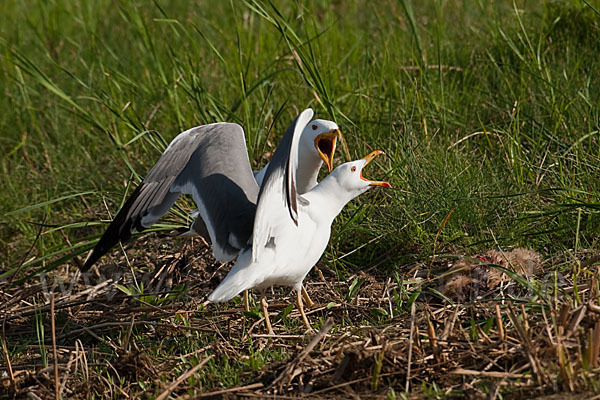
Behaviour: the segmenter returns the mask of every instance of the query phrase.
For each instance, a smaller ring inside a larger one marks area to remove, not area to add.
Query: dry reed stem
[[[521,374],[510,373],[493,371],[479,371],[463,369],[461,368],[450,372],[451,374],[462,375],[474,376],[487,377],[499,378],[508,379],[520,379],[528,377],[527,375]]]
[[[15,378],[7,347],[6,343],[5,324],[6,320],[3,321],[1,343],[4,357],[6,364],[9,376],[11,387],[14,393],[16,391],[16,387]]]
[[[198,364],[181,375],[164,390],[160,395],[156,397],[156,400],[163,400],[167,398],[181,383],[190,377],[199,370],[209,361],[215,357],[214,353],[206,358]]]
[[[413,338],[414,338],[415,324],[416,305],[414,301],[411,305],[411,318],[410,329],[409,344],[408,351],[407,372],[405,390],[407,392],[409,392],[410,386],[411,368],[412,360]]]
[[[272,383],[272,387],[276,386],[281,387],[290,382],[294,377],[293,373],[296,368],[301,364],[308,355],[314,348],[326,335],[333,325],[333,321],[330,319],[328,319],[317,334],[313,337],[309,343],[298,355],[295,360],[287,364],[287,366]],[[288,381],[286,383],[284,379]]]
[[[202,393],[195,396],[199,398],[206,397],[216,396],[231,393],[238,392],[246,390],[260,389],[265,386],[260,382],[244,386],[240,386],[211,392],[206,393]]]
[[[55,393],[55,399],[60,400],[60,391],[58,365],[58,355],[56,343],[56,337],[55,316],[54,311],[55,299],[55,295],[53,291],[50,296],[50,303],[51,325],[52,341],[54,365],[54,371]]]
[[[501,341],[505,341],[505,332],[502,320],[502,318],[499,305],[497,303],[495,306],[496,323],[497,323],[498,334]]]

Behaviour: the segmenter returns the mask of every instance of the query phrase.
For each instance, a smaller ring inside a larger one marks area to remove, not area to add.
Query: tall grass
[[[42,0],[27,3],[8,1],[0,4],[0,14],[11,17],[0,28],[0,147],[1,151],[0,232],[0,272],[7,276],[19,269],[20,278],[63,265],[74,255],[84,256],[123,200],[126,186],[139,181],[175,134],[195,125],[226,120],[241,123],[246,129],[249,153],[256,169],[264,164],[288,123],[303,107],[314,107],[318,116],[339,122],[346,143],[337,155],[338,162],[363,155],[372,148],[382,148],[388,156],[367,172],[391,180],[395,191],[374,192],[349,206],[337,221],[328,259],[348,270],[381,263],[396,271],[409,259],[426,257],[435,252],[460,252],[497,246],[530,246],[546,254],[596,247],[600,226],[598,216],[599,101],[598,56],[600,41],[598,2],[554,1],[540,4],[528,2],[458,2],[362,1],[331,4],[326,1],[294,2],[156,2]],[[186,204],[166,222],[184,225]]]

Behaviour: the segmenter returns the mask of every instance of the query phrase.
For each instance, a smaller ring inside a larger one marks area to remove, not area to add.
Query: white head
[[[380,150],[377,150],[372,152],[362,159],[345,163],[337,167],[331,174],[342,188],[346,190],[351,196],[353,198],[365,192],[372,187],[379,186],[388,188],[392,186],[388,182],[367,180],[363,176],[363,168],[373,160],[373,159],[384,152]]]
[[[326,164],[330,172],[333,168],[333,156],[335,152],[337,137],[340,132],[339,128],[336,123],[327,120],[315,119],[308,124],[304,129],[301,135],[299,143],[299,155],[313,158],[317,162],[320,160]],[[304,164],[301,159],[300,164]]]

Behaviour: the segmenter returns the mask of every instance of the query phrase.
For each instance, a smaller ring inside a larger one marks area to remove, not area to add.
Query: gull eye
[[[313,124],[312,127],[313,130],[317,130],[318,126],[317,128],[317,125]]]
[[[355,172],[356,170],[356,166],[352,166],[351,169],[352,172]]]

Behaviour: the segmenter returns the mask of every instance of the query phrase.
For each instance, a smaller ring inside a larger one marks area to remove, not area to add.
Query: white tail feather
[[[236,263],[232,269],[226,277],[213,292],[209,295],[208,300],[212,302],[225,302],[231,299],[243,291],[252,288],[255,283],[256,277],[252,275],[253,268],[248,268],[251,260],[251,250],[246,250],[240,254]]]
[[[237,282],[233,285],[223,285],[224,281],[209,295],[208,300],[215,303],[220,302],[225,302],[230,300],[244,290],[246,290],[244,282]]]

